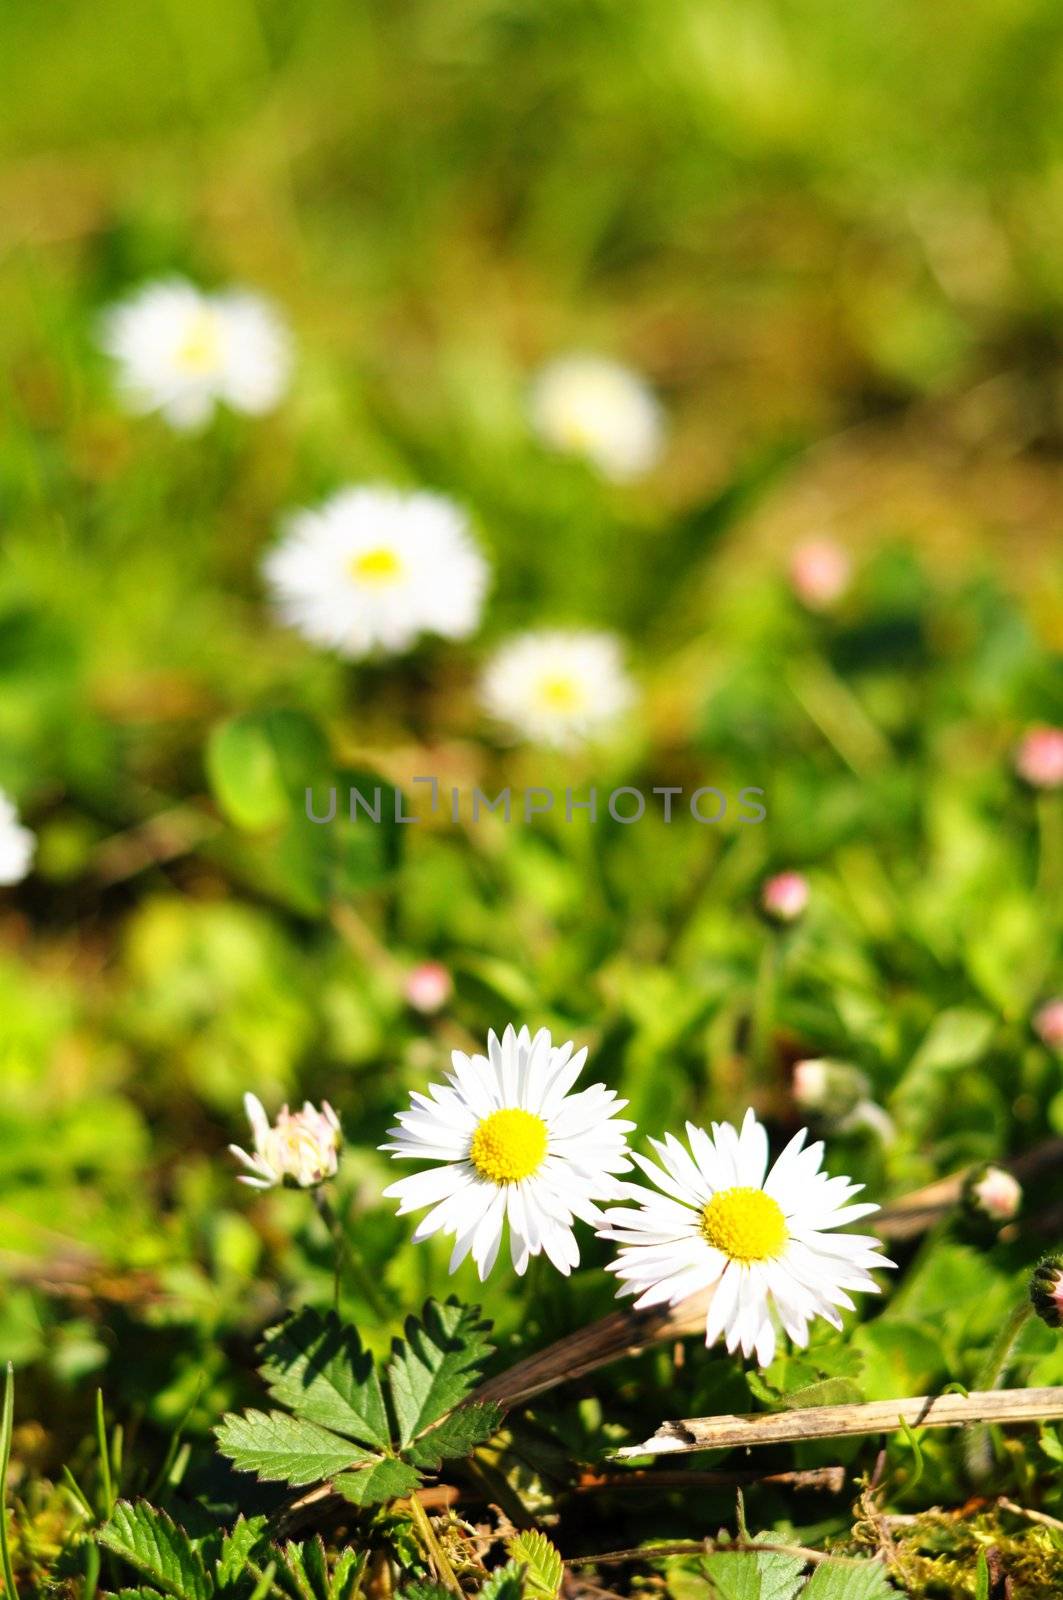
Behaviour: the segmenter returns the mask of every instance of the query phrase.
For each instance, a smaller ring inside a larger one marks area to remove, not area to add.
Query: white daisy
[[[646,382],[636,373],[618,363],[592,355],[576,353],[556,359],[545,366],[533,381],[530,398],[530,413],[533,426],[545,444],[554,450],[586,457],[604,477],[618,482],[633,479],[648,471],[659,458],[663,445],[663,416],[660,405]]]
[[[793,1137],[769,1172],[766,1132],[749,1109],[739,1134],[730,1124],[712,1124],[712,1135],[687,1122],[688,1151],[672,1134],[652,1144],[662,1166],[635,1154],[634,1159],[662,1194],[628,1183],[624,1188],[641,1209],[609,1209],[601,1236],[623,1245],[610,1269],[624,1282],[620,1294],[637,1294],[636,1308],[676,1302],[711,1287],[705,1344],[724,1338],[729,1352],[738,1348],[766,1367],[777,1346],[772,1309],[795,1345],[807,1345],[809,1321],[818,1315],[840,1328],[839,1307],[854,1309],[846,1290],[879,1291],[868,1270],[894,1265],[880,1254],[876,1237],[831,1231],[879,1210],[875,1204],[848,1204],[862,1186],[822,1173],[823,1144],[805,1147],[805,1129]]]
[[[481,698],[489,714],[529,741],[561,748],[572,748],[591,739],[608,728],[633,702],[635,692],[623,666],[620,642],[612,635],[590,631],[543,630],[518,635],[501,645],[486,666],[481,682]]]
[[[625,1136],[635,1125],[616,1118],[626,1103],[600,1083],[570,1094],[587,1058],[586,1048],[574,1053],[571,1042],[555,1048],[546,1028],[531,1037],[526,1026],[516,1033],[511,1025],[500,1039],[490,1031],[486,1056],[454,1052],[446,1086],[430,1085],[428,1095],[412,1093],[412,1109],[399,1114],[390,1142],[380,1147],[398,1157],[444,1163],[394,1183],[384,1193],[400,1200],[399,1215],[431,1207],[412,1236],[419,1241],[439,1232],[455,1239],[450,1265],[452,1273],[470,1252],[483,1281],[496,1261],[507,1219],[512,1262],[517,1274],[525,1273],[530,1257],[543,1253],[564,1276],[580,1262],[573,1226],[575,1217],[594,1226],[604,1220],[595,1200],[620,1199],[625,1191],[612,1175],[630,1170]]]
[[[314,1188],[336,1175],[342,1138],[340,1121],[329,1103],[323,1100],[320,1111],[307,1101],[301,1111],[290,1112],[286,1104],[279,1112],[275,1124],[271,1125],[263,1106],[253,1093],[244,1096],[244,1105],[252,1130],[254,1153],[249,1154],[236,1145],[229,1145],[230,1151],[247,1170],[238,1180],[254,1188],[267,1189],[281,1185]]]
[[[464,638],[476,630],[489,574],[486,562],[469,533],[468,519],[460,507],[441,495],[422,491],[410,492],[380,485],[344,489],[317,509],[295,513],[282,542],[267,558],[263,567],[281,618],[312,642],[356,659],[377,650],[392,654],[408,651],[422,633],[435,633],[451,639]]]
[[[274,408],[286,388],[291,366],[290,339],[274,309],[263,299],[242,289],[207,294],[188,282],[177,278],[150,284],[105,314],[100,343],[119,365],[119,386],[129,408],[136,412],[159,411],[176,430],[192,430],[208,424],[219,402],[243,413],[260,414]]]
[[[36,838],[32,831],[21,825],[15,804],[4,792],[0,790],[0,886],[8,886],[20,882],[29,872],[36,846]]]

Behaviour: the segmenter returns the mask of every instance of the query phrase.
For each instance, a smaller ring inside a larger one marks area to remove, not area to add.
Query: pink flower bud
[[[254,1149],[251,1155],[235,1145],[230,1145],[230,1151],[247,1170],[238,1180],[252,1187],[266,1189],[281,1185],[314,1188],[336,1175],[342,1136],[339,1120],[329,1103],[323,1101],[320,1111],[307,1101],[301,1110],[292,1113],[285,1104],[272,1126],[258,1097],[249,1093],[244,1096],[245,1110],[251,1125]]]
[[[1023,1197],[1022,1187],[1012,1175],[1002,1168],[988,1163],[972,1173],[964,1185],[964,1200],[969,1210],[977,1216],[998,1224],[1009,1222],[1019,1213]]]
[[[1063,1258],[1058,1254],[1050,1253],[1042,1258],[1034,1270],[1030,1287],[1030,1297],[1037,1315],[1052,1328],[1063,1326]]]
[[[811,611],[828,611],[846,594],[851,578],[851,562],[846,550],[825,538],[805,542],[792,553],[789,566],[789,576],[792,589],[799,601]]]
[[[761,906],[765,913],[774,920],[785,923],[794,922],[805,911],[809,898],[809,887],[807,881],[799,872],[785,871],[766,880],[761,891]]]
[[[407,1003],[413,1010],[426,1015],[437,1013],[447,1004],[453,994],[453,981],[449,970],[439,962],[427,961],[419,964],[408,973],[405,981],[404,992]]]
[[[1030,730],[1022,739],[1015,754],[1015,766],[1020,776],[1036,788],[1054,789],[1063,786],[1063,728],[1041,727]]]
[[[1050,1000],[1039,1009],[1033,1018],[1033,1026],[1044,1043],[1051,1049],[1063,1050],[1063,997],[1058,997]]]

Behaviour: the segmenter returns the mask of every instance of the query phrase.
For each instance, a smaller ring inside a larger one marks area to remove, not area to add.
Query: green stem
[[[976,1376],[974,1387],[980,1391],[989,1391],[1001,1387],[1013,1360],[1016,1348],[1026,1324],[1033,1314],[1033,1307],[1028,1297],[1024,1296],[998,1334]],[[975,1483],[982,1483],[990,1476],[993,1466],[992,1438],[989,1425],[983,1424],[970,1428],[965,1443],[964,1456],[969,1475]]]
[[[458,1597],[463,1596],[463,1592],[447,1556],[438,1539],[423,1505],[414,1492],[409,1501],[412,1519],[420,1535],[430,1559],[442,1584]]]
[[[98,1388],[96,1398],[96,1430],[101,1472],[105,1517],[109,1518],[114,1511],[115,1497],[111,1468],[110,1451],[106,1430],[102,1389]]]
[[[757,972],[753,998],[751,1055],[759,1077],[763,1078],[771,1060],[776,1003],[777,977],[780,954],[780,943],[777,935],[772,931],[764,943]]]
[[[354,1248],[337,1213],[321,1188],[313,1190],[316,1207],[332,1238],[334,1254],[333,1306],[339,1312],[342,1274],[345,1263],[360,1290],[380,1322],[388,1321],[390,1313],[376,1286],[371,1273]]]
[[[7,1533],[6,1484],[7,1472],[10,1458],[13,1428],[14,1380],[12,1363],[8,1361],[2,1413],[0,1417],[0,1554],[6,1595],[17,1600],[17,1595]]]

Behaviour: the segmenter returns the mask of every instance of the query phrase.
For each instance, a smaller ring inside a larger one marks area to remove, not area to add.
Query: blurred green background
[[[830,1159],[886,1196],[1063,1131],[1063,1083],[1029,1016],[1060,985],[1060,805],[1016,782],[1010,753],[1030,722],[1063,722],[1063,336],[1063,13],[1053,0],[863,0],[437,0],[294,4],[273,0],[9,0],[0,19],[0,350],[7,375],[0,492],[0,778],[40,837],[37,871],[0,901],[0,1353],[35,1369],[41,1413],[100,1380],[113,1401],[166,1426],[195,1399],[201,1429],[235,1396],[228,1362],[286,1299],[329,1296],[329,1243],[303,1195],[252,1198],[236,1186],[224,1145],[244,1135],[240,1096],[331,1098],[348,1133],[341,1201],[366,1266],[344,1304],[377,1343],[445,1276],[446,1248],[402,1248],[410,1227],[378,1200],[389,1166],[374,1150],[397,1106],[460,1046],[513,1019],[580,1039],[648,1133],[756,1105],[779,1136],[796,1125],[789,1066],[800,1056],[835,1055],[857,1063],[897,1123],[894,1142],[841,1134]],[[480,637],[357,669],[316,653],[270,621],[257,568],[285,510],[367,477],[434,486],[469,505],[495,575]],[[763,786],[770,816],[762,828],[555,823],[308,832],[294,792],[261,827],[241,829],[212,782],[207,750],[233,715],[313,768],[472,784]],[[146,279],[171,273],[262,289],[290,318],[298,348],[292,396],[268,419],[222,418],[200,439],[122,414],[95,337],[101,310]],[[562,759],[494,744],[472,693],[483,649],[512,630],[545,622],[606,625],[626,638],[643,701],[615,747]],[[870,1394],[964,1380],[1000,1321],[1024,1259],[945,1241],[863,1338]],[[619,490],[534,442],[524,414],[527,380],[541,362],[574,347],[612,354],[647,375],[668,411],[668,450],[645,482]],[[484,1299],[503,1336],[540,1340],[606,1308],[613,1291],[588,1240],[590,1270],[523,1303],[504,1274],[482,1292],[463,1270],[458,1292]],[[854,553],[855,586],[835,616],[804,614],[783,579],[792,546],[826,534]],[[785,939],[767,933],[755,910],[764,874],[793,864],[810,874],[812,909]],[[429,955],[454,970],[455,1001],[431,1021],[404,1006],[404,973]]]

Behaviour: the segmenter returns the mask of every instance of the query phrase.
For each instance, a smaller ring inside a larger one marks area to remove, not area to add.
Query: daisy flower
[[[252,1187],[263,1189],[284,1185],[314,1189],[337,1174],[342,1133],[338,1117],[328,1102],[323,1101],[320,1111],[307,1101],[301,1111],[291,1112],[285,1104],[272,1126],[262,1104],[253,1093],[244,1096],[244,1106],[252,1129],[254,1153],[250,1155],[238,1146],[230,1145],[229,1150],[247,1170],[238,1180]]]
[[[345,488],[316,509],[300,511],[291,518],[284,540],[266,559],[264,571],[281,619],[311,642],[357,659],[378,650],[392,655],[408,651],[423,632],[458,640],[472,634],[479,621],[488,574],[487,564],[469,533],[468,519],[460,507],[441,495],[422,491],[410,492],[381,485]]]
[[[806,1130],[797,1133],[769,1171],[767,1133],[749,1109],[739,1133],[728,1123],[712,1125],[712,1134],[686,1123],[690,1152],[672,1134],[652,1143],[661,1165],[635,1154],[633,1158],[662,1194],[628,1183],[624,1188],[640,1209],[609,1209],[600,1235],[623,1246],[610,1268],[623,1283],[621,1294],[637,1294],[636,1309],[675,1302],[711,1288],[705,1343],[710,1346],[723,1336],[728,1350],[755,1356],[761,1367],[771,1363],[777,1342],[772,1310],[795,1345],[807,1345],[809,1322],[818,1315],[840,1328],[839,1307],[854,1309],[846,1290],[879,1291],[868,1269],[894,1265],[879,1254],[877,1238],[832,1231],[879,1209],[875,1204],[848,1204],[862,1186],[822,1173],[823,1144],[805,1146]]]
[[[531,742],[571,749],[597,736],[629,708],[634,698],[633,686],[624,669],[619,641],[612,635],[590,631],[545,630],[521,634],[502,644],[488,663],[481,680],[481,700],[490,715]]]
[[[565,1276],[580,1262],[573,1219],[596,1226],[604,1219],[595,1201],[621,1198],[624,1191],[613,1175],[630,1170],[625,1136],[635,1125],[616,1118],[626,1103],[600,1083],[571,1094],[588,1056],[585,1047],[574,1054],[571,1041],[555,1048],[545,1028],[532,1037],[525,1026],[517,1033],[510,1025],[500,1040],[493,1031],[488,1034],[487,1055],[468,1056],[455,1050],[446,1086],[430,1085],[428,1095],[412,1093],[412,1108],[399,1114],[389,1142],[380,1147],[394,1156],[438,1163],[391,1185],[384,1193],[400,1200],[399,1215],[430,1208],[413,1235],[415,1242],[440,1232],[455,1240],[450,1262],[452,1273],[470,1252],[482,1282],[495,1264],[507,1222],[511,1260],[518,1275],[525,1273],[530,1258],[543,1253]]]
[[[30,869],[36,846],[36,836],[21,824],[15,803],[0,789],[0,886],[14,885],[26,877]]]
[[[663,445],[663,414],[651,389],[639,375],[618,363],[588,354],[570,354],[546,364],[533,381],[530,398],[530,419],[541,440],[553,450],[586,457],[604,477],[618,482],[636,478],[649,470],[660,456]]]
[[[177,278],[148,285],[104,314],[101,346],[118,363],[120,391],[133,412],[160,412],[170,425],[185,432],[208,424],[219,402],[254,416],[274,408],[286,388],[291,364],[290,340],[286,329],[267,300],[240,289],[211,294]]]

